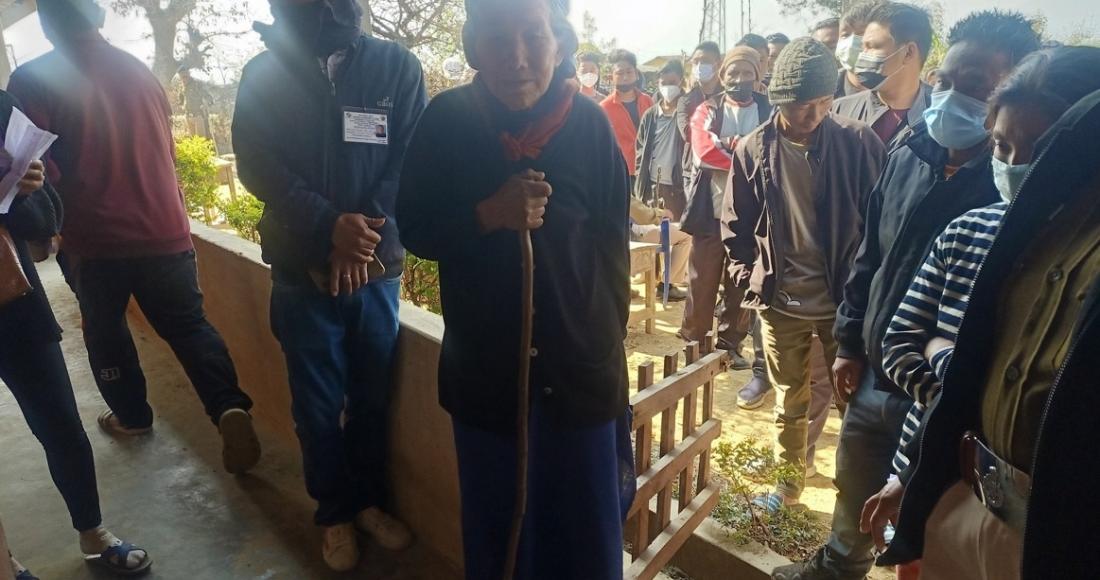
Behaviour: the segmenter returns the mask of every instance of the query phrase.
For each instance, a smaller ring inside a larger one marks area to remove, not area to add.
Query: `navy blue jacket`
[[[358,213],[387,219],[376,254],[391,279],[402,273],[404,251],[399,241],[395,205],[404,153],[428,98],[420,62],[408,50],[391,42],[363,36],[350,45],[335,82],[331,84],[317,59],[279,42],[276,34],[265,37],[269,50],[251,60],[242,73],[233,126],[233,139],[240,177],[246,188],[266,204],[260,226],[264,260],[273,266],[273,276],[284,281],[309,284],[308,270],[326,271],[334,224],[341,213]],[[346,107],[385,112],[388,116],[388,145],[344,143],[343,114]]]

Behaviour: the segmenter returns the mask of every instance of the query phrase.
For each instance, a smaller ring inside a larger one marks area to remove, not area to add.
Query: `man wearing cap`
[[[393,43],[364,35],[359,27],[363,11],[355,0],[273,0],[274,25],[256,24],[268,49],[244,67],[232,132],[241,180],[266,205],[260,224],[264,258],[272,267],[271,319],[273,332],[284,350],[293,402],[292,411],[302,449],[307,492],[319,503],[313,521],[323,529],[323,555],[328,566],[339,571],[354,569],[360,557],[355,528],[367,533],[387,550],[406,547],[412,538],[405,526],[386,513],[387,427],[398,326],[398,294],[404,256],[394,217],[397,191],[405,150],[427,99],[421,65],[409,51]]]
[[[834,361],[838,347],[831,333],[836,310],[861,238],[863,210],[886,157],[884,145],[866,124],[830,115],[836,74],[834,57],[825,45],[808,37],[795,40],[778,57],[769,91],[770,100],[777,110],[766,123],[739,141],[735,150],[722,212],[723,239],[730,257],[730,278],[746,292],[743,307],[759,310],[768,375],[777,389],[776,422],[778,428],[777,455],[781,463],[792,466],[797,474],[779,483],[776,493],[757,499],[770,510],[798,502],[804,484],[808,441],[808,418],[812,397],[810,386],[810,353],[814,332],[821,338],[829,364]],[[771,225],[766,230],[758,227],[762,221]]]

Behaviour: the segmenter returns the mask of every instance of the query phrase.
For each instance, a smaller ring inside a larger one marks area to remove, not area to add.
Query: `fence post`
[[[652,447],[652,420],[645,422],[636,432],[636,468],[639,475],[645,473],[651,465]],[[650,540],[649,508],[645,506],[637,512],[637,529],[631,552],[635,559],[647,548]],[[647,361],[638,368],[638,392],[643,391],[654,384],[654,367],[652,361]]]

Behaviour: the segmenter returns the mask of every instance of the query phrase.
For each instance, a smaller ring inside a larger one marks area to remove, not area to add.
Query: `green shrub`
[[[176,169],[179,182],[184,194],[187,211],[191,216],[202,220],[209,225],[214,221],[214,213],[218,200],[218,191],[217,170],[214,163],[215,151],[213,143],[209,140],[195,135],[178,140],[176,144]]]
[[[440,299],[439,274],[438,263],[422,259],[407,252],[402,283],[402,299],[415,305],[419,306],[437,314],[442,314],[442,309]]]
[[[805,561],[826,541],[828,529],[807,511],[784,507],[771,516],[751,503],[757,494],[771,490],[779,482],[789,480],[797,474],[792,466],[777,464],[772,448],[758,444],[754,439],[750,438],[736,445],[724,441],[715,447],[714,462],[717,473],[723,481],[719,504],[712,516],[722,524],[737,541],[743,543],[753,540],[794,561]]]
[[[236,201],[224,202],[219,202],[218,207],[225,217],[228,224],[236,231],[238,236],[247,239],[256,243],[260,243],[260,238],[257,228],[263,212],[264,203],[249,193],[238,194]]]

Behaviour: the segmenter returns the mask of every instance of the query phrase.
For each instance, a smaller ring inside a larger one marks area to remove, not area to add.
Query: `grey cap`
[[[771,103],[777,105],[811,101],[834,93],[837,80],[837,65],[834,55],[824,44],[809,37],[802,37],[791,42],[780,54],[774,64],[768,93]]]

